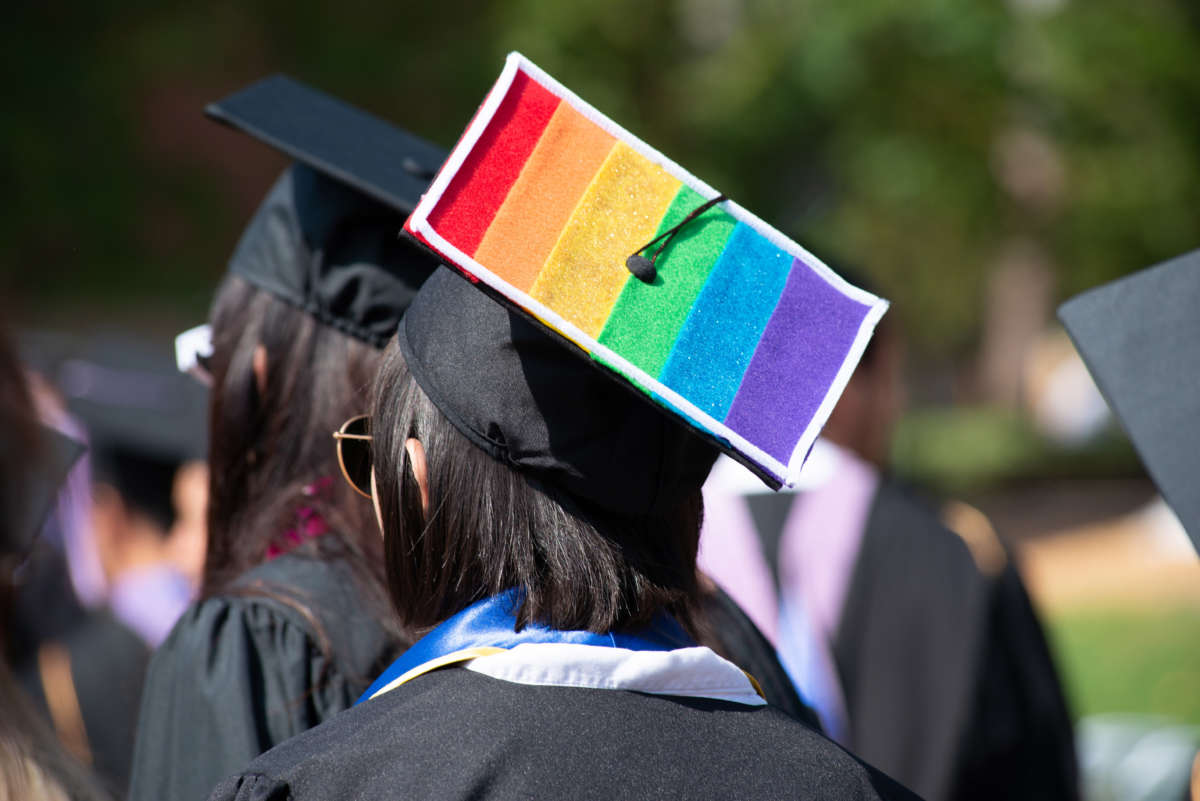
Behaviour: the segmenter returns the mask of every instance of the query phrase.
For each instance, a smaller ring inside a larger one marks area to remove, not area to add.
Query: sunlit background
[[[0,46],[6,73],[0,175],[8,202],[0,221],[0,293],[10,327],[85,336],[116,331],[168,348],[171,335],[206,318],[208,302],[243,223],[285,162],[272,150],[203,119],[202,106],[268,73],[286,72],[449,148],[513,49],[521,51],[596,107],[839,268],[848,268],[890,299],[908,340],[909,411],[894,442],[895,470],[938,496],[970,503],[1015,550],[1048,629],[1083,736],[1104,738],[1110,715],[1139,716],[1136,727],[1200,726],[1200,565],[1053,319],[1058,302],[1084,289],[1200,246],[1200,5],[1182,0],[1011,0],[1007,2],[748,0],[511,0],[491,3],[231,2],[179,5],[129,1],[19,4],[7,11]]]

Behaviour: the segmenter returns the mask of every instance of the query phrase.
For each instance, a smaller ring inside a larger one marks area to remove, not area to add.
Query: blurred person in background
[[[22,682],[68,748],[121,796],[127,789],[138,707],[147,660],[194,596],[204,548],[204,493],[196,495],[196,476],[203,476],[205,392],[175,370],[172,362],[127,340],[110,338],[72,349],[54,365],[36,357],[32,360],[47,375],[33,377],[34,395],[42,418],[79,431],[90,447],[73,472],[82,474],[89,491],[83,500],[63,492],[51,521],[56,525],[63,550],[39,549],[37,567],[24,575],[15,597],[11,646]],[[100,565],[99,602],[85,603],[73,594],[64,574],[90,557]]]
[[[211,307],[211,346],[200,340],[190,365],[210,381],[208,546],[199,601],[189,609],[151,660],[141,706],[130,798],[135,799],[204,798],[216,783],[264,751],[347,708],[407,643],[386,613],[381,543],[369,502],[344,483],[329,432],[367,407],[366,390],[405,306],[436,263],[398,236],[404,217],[356,189],[351,175],[327,173],[326,150],[305,151],[302,142],[358,152],[365,136],[386,152],[389,143],[403,151],[389,162],[394,171],[405,157],[410,167],[399,169],[399,190],[415,202],[444,156],[438,149],[284,77],[264,80],[210,108],[210,113],[298,157],[272,187],[242,235]]]
[[[0,634],[5,644],[9,643],[11,602],[17,588],[18,578],[61,483],[83,447],[41,424],[22,368],[4,330],[0,330]],[[0,660],[0,800],[10,801],[99,801],[106,797],[96,780],[66,751],[20,687],[6,658]]]
[[[894,312],[881,323],[807,462],[796,492],[773,495],[758,491],[753,480],[733,461],[721,460],[705,488],[706,516],[699,561],[702,570],[739,602],[778,648],[782,661],[832,737],[932,801],[959,799],[1071,799],[1079,797],[1071,723],[1045,637],[1013,563],[990,527],[973,517],[961,535],[945,526],[935,511],[886,473],[892,430],[904,406],[904,343]]]

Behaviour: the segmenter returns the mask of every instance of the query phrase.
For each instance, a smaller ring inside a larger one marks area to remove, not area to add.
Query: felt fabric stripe
[[[428,218],[439,234],[465,253],[474,253],[561,100],[522,72],[517,72],[509,90],[479,141],[457,172]]]
[[[690,222],[676,234],[656,260],[657,276],[652,284],[628,280],[599,338],[600,342],[616,351],[652,376],[660,373],[697,297],[726,244],[737,222],[720,208],[712,208]],[[677,224],[707,199],[684,185],[676,195],[655,236],[659,235]]]
[[[784,463],[788,462],[795,444],[822,402],[870,308],[840,293],[800,259],[796,259],[782,294],[759,343],[725,420],[728,426]]]
[[[476,261],[489,265],[493,272],[520,290],[529,291],[579,201],[615,144],[615,138],[564,103],[560,103],[484,236],[474,256]]]
[[[736,395],[759,340],[784,288],[793,259],[745,224],[738,223],[692,308],[659,378],[663,383],[718,420],[724,419]]]
[[[617,143],[585,192],[533,286],[530,294],[594,339],[598,336],[630,274],[625,265],[626,258],[653,236],[681,185],[680,181],[623,143]]]

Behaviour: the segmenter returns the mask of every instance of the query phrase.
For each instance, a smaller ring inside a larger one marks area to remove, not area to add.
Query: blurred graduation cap
[[[400,316],[417,289],[438,263],[400,235],[404,216],[413,209],[446,154],[436,146],[371,115],[286,76],[277,75],[263,79],[205,108],[210,117],[253,136],[296,160],[272,188],[243,235],[229,265],[233,273],[348,334],[381,348],[393,334]]]
[[[1078,295],[1062,305],[1057,312],[1097,384],[1125,428],[1151,476],[1180,519],[1195,546],[1200,550],[1200,249]]]
[[[86,428],[93,479],[112,485],[130,505],[140,509],[166,529],[173,519],[172,494],[176,469],[186,461],[205,458],[207,445],[207,393],[199,384],[176,370],[168,348],[157,348],[117,335],[96,336],[84,341],[48,334],[22,336],[27,362],[58,390],[68,411]]]
[[[686,452],[650,423],[624,447],[617,446],[635,406],[652,409],[646,398],[751,469],[773,489],[796,480],[803,462],[859,359],[888,302],[845,281],[816,257],[610,120],[516,52],[406,224],[407,231],[504,304],[563,340],[555,348],[578,357],[579,371],[541,345],[527,326],[490,313],[447,280],[437,280],[438,303],[416,300],[430,335],[406,320],[399,338],[417,382],[463,433],[497,457],[530,470],[558,472],[578,490],[610,484],[599,500],[616,509],[645,511],[666,475],[689,473],[675,462]],[[438,323],[438,314],[454,318],[454,302],[464,311],[458,324]],[[644,397],[624,402],[618,385]],[[650,497],[621,502],[622,491]],[[474,376],[464,380],[464,364],[473,364]],[[552,380],[557,370],[577,383]]]

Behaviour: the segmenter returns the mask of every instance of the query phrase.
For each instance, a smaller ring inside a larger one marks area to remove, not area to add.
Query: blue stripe
[[[539,624],[530,624],[517,632],[515,612],[521,595],[517,590],[510,591],[479,601],[440,624],[419,640],[380,675],[355,703],[362,703],[388,684],[414,668],[445,655],[461,650],[478,647],[510,648],[523,643],[566,643],[621,648],[640,651],[658,650],[663,651],[692,646],[696,644],[672,618],[661,614],[648,629],[635,633],[616,633],[599,634],[587,631],[566,631],[553,629]]]
[[[724,419],[735,397],[758,343],[784,288],[793,259],[744,223],[738,223],[699,294],[659,377],[660,381],[718,420]]]

